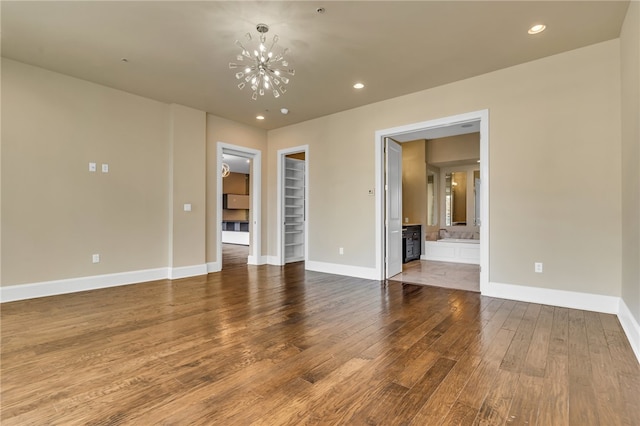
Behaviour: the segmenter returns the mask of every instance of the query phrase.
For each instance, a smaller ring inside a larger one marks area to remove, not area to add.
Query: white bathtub
[[[480,264],[480,240],[447,238],[436,241],[425,241],[425,246],[424,255],[420,258],[427,260],[473,264]]]
[[[456,243],[464,243],[475,244],[479,244],[480,240],[468,239],[449,238],[445,238],[437,241],[435,242],[440,243],[451,243],[449,242]]]

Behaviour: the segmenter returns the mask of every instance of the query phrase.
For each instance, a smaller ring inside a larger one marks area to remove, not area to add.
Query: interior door
[[[401,145],[386,137],[385,142],[385,167],[386,171],[385,175],[386,223],[386,278],[389,278],[401,272],[402,272],[402,150]]]
[[[283,181],[284,187],[284,198],[283,202],[284,222],[283,230],[284,234],[284,263],[294,262],[304,260],[304,254],[305,205],[305,161],[292,158],[284,157],[284,177]]]

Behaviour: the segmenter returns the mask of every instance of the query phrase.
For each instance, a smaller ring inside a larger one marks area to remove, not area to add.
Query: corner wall
[[[262,151],[262,157],[265,158],[267,154],[267,131],[242,124],[209,114],[207,114],[206,185],[207,214],[206,219],[206,263],[216,262],[217,256],[217,233],[221,225],[217,223],[216,211],[218,203],[222,203],[222,195],[217,193],[216,183],[217,165],[216,148],[218,142],[222,142]],[[267,162],[262,160],[262,205],[261,211],[262,217],[262,227],[261,234],[262,248],[258,251],[261,256],[265,254],[268,240],[267,201],[264,196],[267,190]]]
[[[4,286],[162,268],[168,265],[169,141],[169,105],[3,58],[2,63],[2,282]],[[89,172],[89,162],[96,162],[97,172]],[[101,164],[109,164],[109,173],[101,173]],[[92,254],[100,254],[100,263],[92,263]]]
[[[622,213],[621,217],[622,235],[622,286],[621,321],[637,356],[640,360],[640,165],[640,3],[631,0],[623,26],[620,39],[621,57],[622,129]]]
[[[206,274],[205,245],[206,194],[205,190],[206,156],[206,114],[201,111],[179,105],[173,104],[170,107],[170,201],[168,206],[170,218],[169,227],[169,258],[170,278],[178,278],[195,275]],[[189,206],[190,210],[185,210],[185,205]]]
[[[490,282],[619,297],[621,273],[620,184],[620,73],[619,40],[605,42],[450,84],[320,118],[269,132],[269,167],[276,167],[272,152],[304,143],[309,145],[310,179],[309,260],[333,266],[335,270],[345,267],[375,269],[375,199],[367,194],[375,185],[374,155],[375,131],[489,108],[490,150]],[[544,262],[544,274],[534,274],[533,262]],[[275,200],[276,186],[271,178],[267,197]],[[269,211],[269,227],[275,227],[275,208],[274,204]],[[276,255],[275,244],[269,243],[269,254]],[[339,254],[338,247],[344,247],[344,255]]]

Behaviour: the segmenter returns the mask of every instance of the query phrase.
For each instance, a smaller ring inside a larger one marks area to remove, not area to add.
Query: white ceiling
[[[229,165],[229,170],[235,173],[250,174],[250,162],[247,158],[228,154],[223,154],[223,162]]]
[[[2,56],[168,103],[178,103],[268,130],[429,88],[618,37],[629,1],[574,1],[301,1],[295,2],[257,1],[102,1],[1,1]],[[281,47],[290,47],[290,64],[297,69],[286,94],[277,99],[267,95],[254,102],[247,87],[241,92],[229,64],[239,51],[234,42],[248,32],[256,36],[255,25],[263,22],[271,27],[268,37],[278,33]],[[546,23],[547,31],[535,36],[527,35],[527,28],[538,22]],[[358,91],[351,87],[358,80],[366,84],[365,89]],[[286,117],[279,112],[283,106],[291,111]],[[265,114],[266,120],[256,121],[257,114]],[[325,14],[315,12],[318,7],[325,7]]]

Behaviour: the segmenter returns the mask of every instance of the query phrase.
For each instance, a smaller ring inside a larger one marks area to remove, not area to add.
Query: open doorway
[[[277,240],[278,254],[276,263],[280,265],[295,262],[306,261],[308,253],[308,145],[278,150],[277,191]]]
[[[245,265],[249,255],[250,243],[249,220],[251,216],[250,204],[251,186],[251,159],[229,154],[223,154],[222,181],[222,220],[220,224],[222,236],[222,264],[225,269]]]
[[[232,244],[226,247],[234,248],[227,258],[235,267],[239,264],[261,264],[261,152],[254,149],[218,142],[217,147],[217,169],[221,172],[216,174],[217,193],[219,198],[216,219],[218,227],[216,250],[216,264],[219,265],[219,270],[225,268],[223,253],[223,244]],[[224,185],[224,179],[231,178],[235,181]],[[225,185],[228,189],[225,195]]]
[[[478,180],[482,182],[482,191],[478,191],[479,210],[476,214],[479,240],[477,240],[480,250],[480,292],[488,285],[489,265],[488,239],[489,235],[489,206],[488,193],[489,185],[488,172],[489,168],[488,155],[489,150],[488,129],[488,110],[478,111],[415,124],[382,130],[376,132],[376,249],[377,252],[376,268],[381,280],[387,279],[399,272],[393,263],[389,263],[398,253],[388,253],[390,239],[398,238],[394,228],[388,226],[389,194],[394,194],[394,189],[389,187],[402,185],[401,178],[396,177],[402,174],[388,168],[395,166],[387,164],[386,154],[384,149],[387,138],[392,139],[401,145],[405,142],[421,139],[434,139],[474,132],[480,132],[480,167]],[[423,254],[425,246],[424,229],[420,238]]]
[[[465,123],[461,129],[472,132],[449,136],[406,141],[402,142],[402,266],[401,271],[389,279],[396,281],[480,292],[480,248],[479,232],[481,181],[479,177],[480,137],[477,123]],[[457,129],[452,128],[451,133]]]

